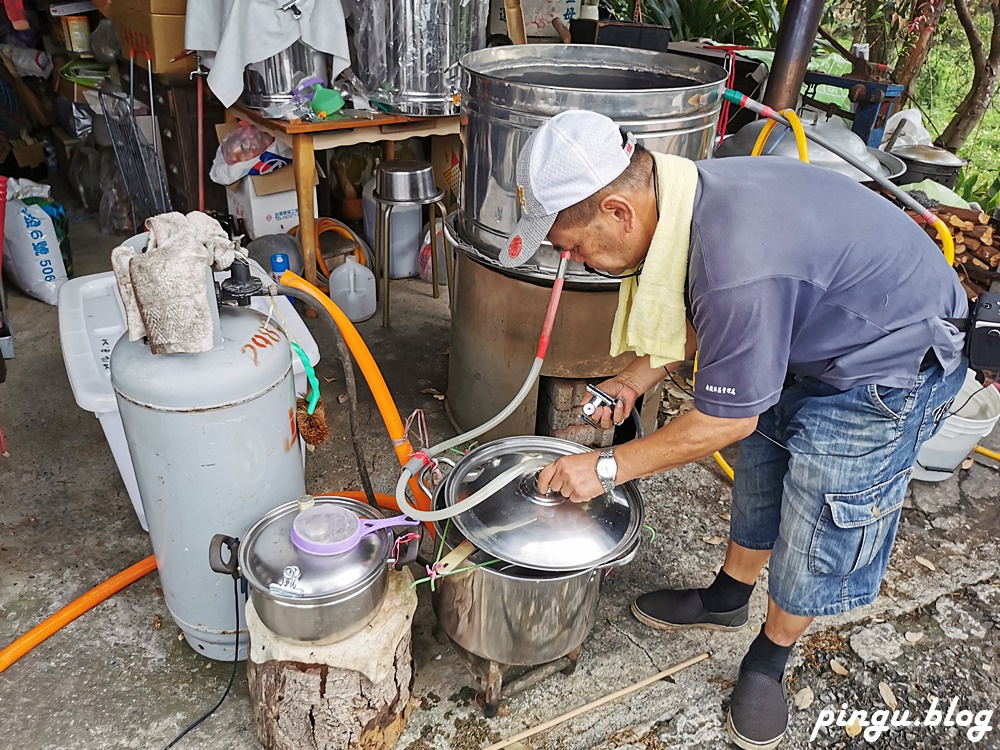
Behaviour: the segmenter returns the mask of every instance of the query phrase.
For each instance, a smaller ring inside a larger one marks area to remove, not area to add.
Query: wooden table
[[[459,116],[417,118],[400,115],[358,110],[346,110],[322,122],[292,122],[264,118],[259,111],[238,105],[227,109],[227,120],[247,120],[292,148],[294,173],[300,225],[298,235],[301,243],[306,280],[313,284],[317,282],[314,187],[316,173],[315,152],[338,147],[381,142],[383,146],[383,157],[387,160],[394,159],[394,142],[408,138],[435,135],[459,134]]]

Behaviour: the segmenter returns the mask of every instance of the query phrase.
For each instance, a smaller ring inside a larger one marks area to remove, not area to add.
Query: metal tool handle
[[[417,528],[413,531],[407,532],[410,538],[401,548],[400,553],[397,559],[390,561],[391,567],[395,570],[399,570],[412,563],[416,562],[423,536],[423,527],[418,524]]]
[[[209,564],[214,573],[227,574],[235,578],[240,576],[238,565],[238,551],[240,539],[222,534],[215,534],[212,539],[209,546]],[[224,561],[222,557],[223,546],[227,548],[230,554],[228,561]]]
[[[456,463],[449,458],[439,457],[433,460],[435,463],[428,464],[419,471],[416,477],[417,482],[421,489],[432,499],[436,491],[435,487],[430,486],[427,480],[427,473],[438,463],[444,464],[450,468],[454,468]]]

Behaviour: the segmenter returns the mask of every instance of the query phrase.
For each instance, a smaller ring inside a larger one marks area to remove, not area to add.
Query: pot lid
[[[908,160],[921,163],[932,164],[940,166],[957,167],[965,166],[968,162],[943,148],[927,145],[907,145],[893,148],[891,153]]]
[[[640,532],[644,513],[640,494],[633,483],[626,483],[585,503],[574,503],[555,493],[543,495],[537,489],[537,473],[550,462],[562,456],[588,452],[588,448],[572,442],[550,437],[527,436],[501,439],[477,448],[461,459],[446,479],[442,488],[445,506],[453,506],[500,475],[510,473],[510,479],[495,495],[451,520],[466,538],[486,554],[516,565],[539,570],[579,570],[598,566],[614,559],[626,551]]]
[[[300,511],[297,501],[283,505],[267,514],[251,527],[240,545],[239,552],[240,571],[255,589],[269,591],[273,596],[289,599],[314,599],[334,597],[350,592],[374,579],[386,566],[392,549],[393,538],[389,529],[381,529],[361,536],[356,545],[339,554],[316,554],[302,549],[293,542],[293,526],[298,520],[299,534],[319,541],[340,539],[337,529],[356,529],[359,522],[366,519],[381,520],[384,516],[371,506],[351,499],[330,496],[315,498],[314,508]]]
[[[869,149],[860,137],[847,128],[830,121],[815,124],[803,123],[804,129],[814,132],[856,158],[875,172],[887,177],[893,177],[892,170],[880,161],[874,149]],[[717,158],[749,155],[760,133],[767,121],[762,119],[747,124],[736,134],[725,139],[713,155]],[[867,175],[832,152],[814,142],[809,140],[808,149],[810,164],[839,172],[859,182],[865,182],[871,180]],[[773,129],[766,142],[762,155],[798,159],[797,145],[793,133],[784,127],[778,126]]]

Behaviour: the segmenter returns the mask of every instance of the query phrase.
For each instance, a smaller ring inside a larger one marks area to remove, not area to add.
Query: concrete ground
[[[655,537],[643,545],[636,562],[613,574],[604,589],[599,618],[573,676],[557,674],[503,706],[499,717],[486,721],[475,705],[475,685],[452,647],[436,639],[428,591],[421,589],[414,634],[416,705],[398,747],[404,750],[475,750],[707,650],[712,657],[685,672],[530,739],[522,747],[572,749],[725,748],[724,713],[740,658],[763,620],[766,580],[754,592],[751,628],[736,635],[691,631],[666,635],[638,624],[627,610],[633,597],[649,587],[706,585],[723,559],[730,486],[714,464],[705,461],[644,481],[642,488]],[[892,703],[922,717],[934,695],[977,713],[1000,705],[997,626],[1000,622],[997,466],[979,458],[971,469],[940,485],[913,483],[883,593],[873,606],[817,623],[793,654],[788,688],[798,701],[784,748],[859,746],[843,726],[825,726],[825,708],[874,710]],[[0,426],[7,434],[11,456],[0,460],[0,645],[5,644],[96,584],[151,553],[95,417],[76,407],[59,350],[56,309],[10,292],[17,352],[6,383],[0,385]],[[230,665],[205,660],[183,642],[165,607],[155,572],[135,583],[46,641],[0,676],[0,746],[22,749],[161,748],[219,698],[229,677]],[[360,326],[404,415],[423,408],[433,440],[452,434],[441,403],[422,389],[447,390],[448,311],[444,300],[431,300],[427,283],[411,281],[393,283],[393,325],[387,332],[374,320]],[[182,748],[260,748],[252,729],[243,668],[228,699],[216,714],[177,745]],[[344,408],[328,397],[333,438],[307,460],[307,487],[314,492],[357,488]],[[390,491],[397,466],[380,420],[366,395],[362,409],[363,437],[377,491]],[[963,729],[918,726],[895,729],[877,742],[880,747],[959,748],[971,743]],[[93,220],[72,226],[77,275],[107,270],[114,238],[101,236]],[[311,322],[324,358],[319,369],[327,394],[340,394],[342,379],[331,336]],[[1000,747],[994,730],[978,746]],[[835,659],[847,674],[831,671]],[[1000,449],[996,435],[985,443]]]

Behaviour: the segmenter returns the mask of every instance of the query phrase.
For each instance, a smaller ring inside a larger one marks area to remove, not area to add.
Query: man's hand
[[[543,493],[554,491],[574,502],[582,503],[604,494],[604,490],[596,471],[596,465],[601,453],[597,451],[565,456],[551,463],[540,472],[538,480],[538,488]]]
[[[609,429],[615,424],[621,424],[629,415],[638,397],[648,389],[640,390],[633,382],[627,370],[617,376],[596,385],[597,388],[612,397],[622,399],[612,408],[600,406],[590,418],[603,429]],[[588,394],[579,406],[590,401],[592,397]]]

